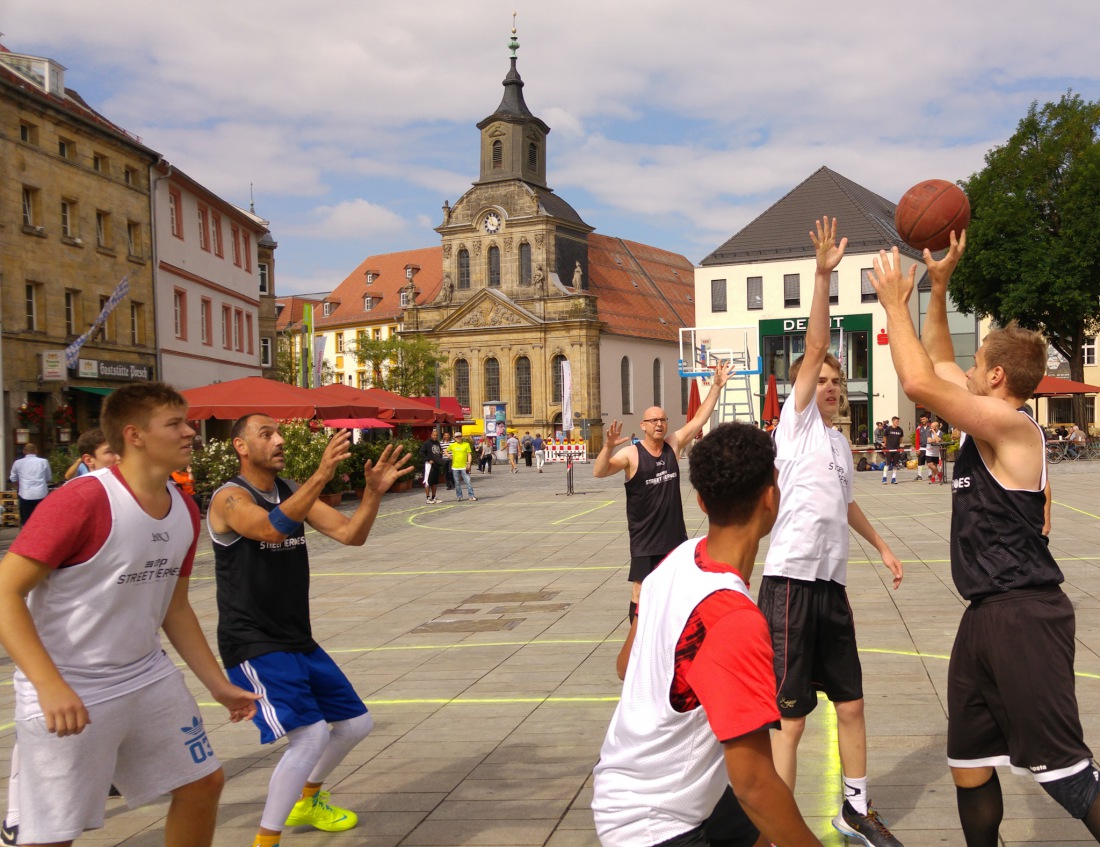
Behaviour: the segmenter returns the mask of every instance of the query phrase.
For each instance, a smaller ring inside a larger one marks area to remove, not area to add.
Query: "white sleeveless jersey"
[[[600,844],[621,847],[660,843],[695,827],[708,817],[728,783],[721,746],[701,706],[683,714],[674,710],[668,699],[674,676],[676,647],[692,611],[709,595],[724,588],[739,591],[752,600],[744,583],[737,574],[704,572],[695,563],[695,548],[703,539],[692,539],[678,546],[643,583],[637,631],[624,683],[622,698],[614,713],[594,773],[593,813]]]
[[[101,549],[84,563],[60,567],[29,593],[28,606],[41,640],[60,673],[87,706],[132,692],[178,671],[161,647],[159,631],[195,532],[187,506],[173,484],[167,486],[173,501],[167,516],[159,521],[149,516],[108,468],[91,474],[104,486],[111,507],[111,531]],[[16,717],[17,721],[41,716],[36,690],[21,671],[15,671]]]

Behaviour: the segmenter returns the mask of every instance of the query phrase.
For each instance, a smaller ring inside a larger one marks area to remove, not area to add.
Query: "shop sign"
[[[41,377],[43,381],[63,381],[66,379],[65,356],[65,350],[51,350],[42,353],[41,372]]]
[[[77,375],[82,378],[98,378],[98,361],[96,360],[82,358],[78,360],[78,366]]]
[[[82,378],[88,378],[133,381],[147,381],[151,379],[151,366],[139,364],[88,359],[81,358],[78,362],[78,370],[77,375]]]

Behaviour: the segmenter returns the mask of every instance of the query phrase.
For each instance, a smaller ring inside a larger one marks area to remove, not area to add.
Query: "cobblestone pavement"
[[[574,496],[565,496],[564,468],[472,475],[479,502],[459,503],[441,489],[442,504],[427,506],[420,491],[387,496],[372,534],[363,548],[345,548],[310,532],[314,635],[345,669],[375,716],[376,729],[328,781],[335,802],[360,812],[359,827],[336,835],[301,828],[284,833],[283,845],[539,845],[581,847],[596,845],[589,805],[592,768],[619,690],[613,662],[625,632],[627,543],[622,479],[593,480],[590,465],[577,465]],[[963,844],[944,755],[947,658],[963,605],[950,581],[947,544],[950,489],[902,478],[897,486],[882,486],[877,472],[856,474],[856,497],[907,567],[899,591],[889,591],[887,572],[855,535],[848,581],[865,670],[871,797],[906,847]],[[1078,609],[1078,693],[1087,738],[1100,739],[1100,505],[1097,497],[1100,463],[1064,463],[1051,469],[1055,505],[1052,545],[1066,574],[1066,589]],[[222,711],[188,674],[227,774],[216,845],[249,845],[282,744],[261,747],[254,727],[228,724]],[[824,705],[812,715],[802,747],[798,803],[826,845],[844,843],[828,824],[838,805],[839,775],[832,710]],[[1005,774],[1005,844],[1092,843],[1081,823],[1070,819],[1029,779]],[[105,829],[88,834],[80,844],[161,845],[165,802],[134,811],[111,799]],[[216,617],[209,541],[203,540],[192,584],[192,601],[212,641]],[[0,773],[6,774],[13,739],[11,680],[0,683]],[[684,498],[690,534],[703,534],[706,524],[685,481]],[[0,549],[6,549],[15,531],[1,530]],[[0,652],[0,670],[10,670],[10,660]]]

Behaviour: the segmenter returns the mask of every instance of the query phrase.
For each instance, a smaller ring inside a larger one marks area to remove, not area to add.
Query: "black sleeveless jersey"
[[[631,557],[665,555],[687,539],[680,489],[679,469],[676,452],[665,442],[661,455],[655,459],[642,444],[636,445],[638,456],[637,472],[625,483],[627,516]]]
[[[241,537],[227,546],[214,543],[217,598],[219,617],[217,632],[218,647],[224,666],[230,668],[254,657],[274,652],[310,652],[318,647],[312,637],[309,613],[309,562],[303,525],[280,543],[263,542]],[[255,502],[269,512],[276,507],[238,475],[232,481],[251,494]],[[277,478],[276,482],[280,503],[289,498],[293,492],[286,482]]]
[[[1043,490],[1007,490],[995,479],[986,466],[974,439],[964,436],[954,468],[951,531],[951,569],[955,586],[966,600],[972,600],[1017,589],[1061,584],[1064,578],[1041,533],[1044,520],[1045,495]],[[1042,449],[1040,439],[1035,449]],[[1042,478],[1045,487],[1045,469]]]

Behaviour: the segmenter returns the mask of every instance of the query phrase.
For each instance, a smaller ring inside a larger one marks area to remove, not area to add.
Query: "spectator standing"
[[[491,435],[483,435],[479,447],[479,472],[491,474],[492,470],[495,437]]]
[[[29,443],[23,447],[23,457],[14,461],[9,478],[10,482],[17,483],[17,492],[21,527],[25,525],[37,507],[49,492],[49,483],[53,480],[52,471],[48,460],[38,455],[37,444]]]
[[[540,433],[537,433],[532,443],[537,467],[539,473],[543,473],[543,467],[545,463],[545,444]]]
[[[451,450],[453,443],[452,436],[449,432],[444,434],[441,443],[442,457],[442,473],[447,491],[454,489],[454,480],[452,476],[453,459]]]
[[[529,431],[527,431],[522,439],[521,444],[524,459],[526,467],[532,467],[533,451],[533,439]]]
[[[477,501],[469,474],[472,463],[472,447],[461,434],[456,434],[455,439],[451,444],[453,484],[459,501],[463,500],[463,484],[465,484],[470,501]]]
[[[917,461],[917,470],[916,481],[923,481],[923,469],[927,460],[927,446],[930,436],[930,428],[929,417],[926,413],[919,416],[919,423],[916,431],[914,445],[918,452]]]
[[[926,449],[926,463],[929,468],[930,474],[929,484],[935,483],[942,480],[942,471],[940,465],[942,436],[940,420],[931,421]]]
[[[514,433],[506,439],[506,446],[510,468],[510,472],[514,473],[518,473],[517,461],[520,444],[519,440]]]
[[[442,467],[442,448],[437,438],[436,432],[433,430],[425,441],[421,444],[420,456],[423,463],[423,482],[425,490],[427,504],[435,504],[440,502],[436,497],[436,491]]]
[[[900,426],[900,419],[895,415],[888,425],[884,427],[884,448],[885,460],[883,466],[883,473],[882,484],[887,484],[887,474],[892,472],[891,483],[897,484],[897,467],[904,462],[904,452],[901,447],[901,442],[905,432]]]

